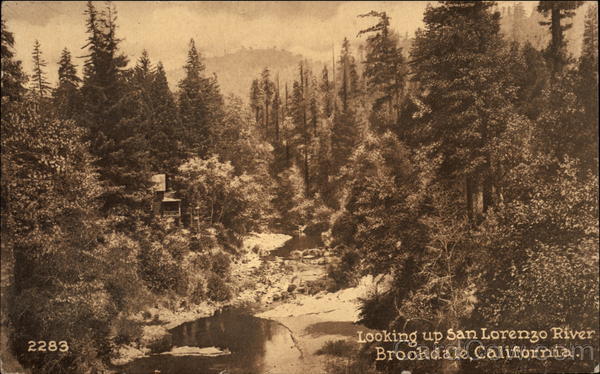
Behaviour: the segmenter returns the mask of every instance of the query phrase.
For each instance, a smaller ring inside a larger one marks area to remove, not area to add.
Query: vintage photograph
[[[589,1],[1,1],[1,242],[0,373],[5,374],[516,374],[600,373],[598,155],[598,3]]]

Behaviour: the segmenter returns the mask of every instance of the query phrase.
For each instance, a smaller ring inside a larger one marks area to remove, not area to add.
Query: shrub
[[[330,340],[326,341],[322,347],[315,352],[316,355],[329,355],[341,357],[345,357],[350,355],[354,351],[355,347],[352,343],[342,339],[338,340]]]
[[[340,260],[337,264],[333,264],[328,267],[328,275],[333,281],[335,290],[356,285],[357,279],[357,269],[360,263],[361,258],[358,250],[345,247],[342,247],[340,251]]]
[[[230,259],[228,255],[222,252],[217,252],[219,253],[214,254],[212,258],[211,269],[213,272],[222,276],[228,274],[230,267],[230,263],[231,263]]]
[[[195,267],[197,271],[198,270],[210,270],[212,261],[211,260],[211,256],[207,254],[199,254],[193,261],[193,267]]]
[[[190,294],[190,301],[194,304],[199,304],[203,301],[205,300],[206,296],[205,284],[202,280],[198,280],[193,288],[193,290]]]
[[[140,323],[131,320],[124,317],[120,316],[112,323],[112,327],[114,336],[113,341],[116,344],[124,344],[139,340],[142,334],[142,328]]]
[[[306,228],[304,229],[304,233],[308,236],[318,236],[323,232],[327,231],[329,228],[329,222],[327,221],[320,221],[308,224]]]
[[[195,236],[191,236],[189,242],[189,251],[194,252],[199,252],[202,250],[202,246],[200,241],[198,237],[194,235]]]
[[[178,262],[176,262],[169,251],[164,248],[161,244],[156,242],[146,246],[142,247],[139,258],[140,262],[140,270],[142,279],[146,281],[150,289],[156,292],[164,292],[168,290],[174,290],[179,282],[182,275]]]
[[[231,291],[230,289],[221,276],[213,273],[209,276],[207,284],[207,295],[210,300],[217,301],[228,301],[231,297]]]
[[[354,237],[356,233],[356,222],[354,222],[352,215],[346,211],[343,211],[337,218],[334,223],[331,229],[331,235],[333,239],[331,245],[350,244],[354,243]]]
[[[176,232],[166,235],[162,241],[162,244],[169,252],[175,261],[181,261],[184,255],[189,249],[190,245],[190,240],[181,229]]]

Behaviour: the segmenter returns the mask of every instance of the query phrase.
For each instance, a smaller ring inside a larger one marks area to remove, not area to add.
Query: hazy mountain
[[[234,94],[247,101],[252,80],[258,77],[265,67],[269,67],[273,81],[277,82],[277,74],[279,77],[281,92],[284,96],[285,83],[288,82],[290,93],[293,80],[297,79],[299,62],[303,60],[303,56],[279,49],[249,49],[243,48],[237,51],[220,56],[205,58],[206,75],[216,73],[223,95]],[[171,86],[175,90],[179,81],[184,75],[183,67],[166,72]],[[319,77],[324,63],[309,60],[308,64],[313,70]],[[331,70],[331,62],[328,63]]]

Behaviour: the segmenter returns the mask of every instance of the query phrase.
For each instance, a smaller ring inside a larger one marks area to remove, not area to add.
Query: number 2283
[[[65,352],[69,351],[69,347],[67,341],[52,341],[54,340],[48,341],[41,340],[39,341],[28,341],[28,352]]]

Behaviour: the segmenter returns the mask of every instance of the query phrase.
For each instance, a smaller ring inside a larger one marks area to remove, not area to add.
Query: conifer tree
[[[589,152],[589,159],[596,159],[592,162],[589,169],[598,171],[598,78],[598,8],[597,4],[593,4],[588,7],[586,15],[583,39],[583,46],[578,68],[579,76],[578,95],[583,104],[584,112],[584,120],[587,128],[586,132],[590,139],[594,139]]]
[[[328,71],[327,66],[324,66],[322,71],[320,89],[322,97],[322,102],[321,106],[324,117],[328,118],[332,115],[333,111],[332,83],[329,78],[329,74]]]
[[[366,55],[364,75],[367,81],[367,86],[376,96],[373,107],[376,110],[380,109],[384,104],[387,105],[388,115],[394,122],[398,116],[400,108],[400,101],[404,85],[404,60],[401,49],[398,46],[398,37],[392,33],[389,27],[390,19],[386,12],[378,12],[372,11],[366,14],[360,15],[360,17],[375,17],[379,19],[376,25],[360,31],[358,35],[368,34],[366,48]]]
[[[32,57],[33,67],[32,82],[32,86],[33,90],[38,98],[43,98],[47,96],[50,91],[50,85],[47,79],[47,74],[44,69],[46,68],[47,64],[42,55],[41,46],[38,40],[35,40],[33,48]]]
[[[264,135],[267,140],[270,138],[269,130],[271,126],[272,119],[269,116],[269,112],[271,104],[273,99],[274,91],[274,85],[270,78],[270,71],[266,66],[261,73],[261,88],[263,100],[264,122],[263,124],[264,128]]]
[[[560,73],[569,61],[569,57],[567,53],[565,36],[565,32],[572,27],[572,23],[563,22],[563,20],[573,17],[577,8],[583,4],[583,1],[540,1],[537,7],[538,12],[551,20],[540,22],[540,24],[549,26],[551,35],[551,39],[546,51],[547,57],[551,63],[553,74]]]
[[[84,67],[84,76],[82,88],[83,108],[80,123],[88,129],[91,151],[96,157],[101,179],[108,182],[108,187],[103,196],[103,210],[107,212],[111,211],[129,217],[130,224],[135,217],[134,211],[141,211],[149,192],[149,179],[146,141],[136,119],[136,108],[135,95],[130,94],[127,82],[126,57],[118,50],[120,40],[116,36],[116,9],[109,3],[103,12],[98,12],[91,0],[87,5],[85,13],[87,17],[86,23],[88,38],[85,47],[88,51]]]
[[[274,86],[274,94],[272,102],[272,112],[274,132],[274,142],[277,143],[280,141],[280,134],[281,112],[281,99],[279,81],[279,76],[277,76],[276,83]]]
[[[58,116],[63,119],[73,119],[80,109],[81,99],[79,91],[79,87],[81,80],[77,75],[76,67],[72,61],[71,55],[67,48],[63,48],[59,62],[58,75],[58,85],[54,92],[54,103]]]
[[[263,95],[261,85],[259,79],[254,79],[251,86],[250,91],[250,105],[254,112],[255,120],[257,127],[261,122],[262,109],[263,99]]]
[[[181,135],[181,127],[177,112],[175,99],[169,87],[165,70],[160,61],[156,66],[150,89],[150,101],[152,110],[153,132],[149,138],[149,146],[152,157],[152,168],[157,172],[175,173],[177,168],[184,162],[184,156],[182,150],[182,145],[184,141]]]
[[[356,144],[358,132],[356,114],[357,100],[359,93],[359,78],[355,60],[351,52],[348,39],[344,38],[337,67],[338,71],[337,77],[340,81],[338,85],[337,99],[342,104],[334,114],[332,129],[331,147],[332,161],[333,168],[338,169],[345,165],[353,150]]]
[[[338,70],[339,68],[338,76],[341,81],[339,87],[338,95],[342,105],[342,111],[347,112],[352,100],[357,96],[359,87],[359,80],[355,58],[352,55],[350,49],[350,44],[348,39],[344,38],[341,51],[340,58],[338,62]]]
[[[511,113],[512,87],[503,68],[503,46],[499,31],[499,13],[493,11],[493,3],[474,1],[443,1],[439,7],[428,7],[425,13],[426,30],[418,31],[411,55],[414,67],[414,78],[421,86],[422,94],[420,98],[427,108],[421,118],[423,129],[421,143],[430,147],[432,158],[441,157],[440,176],[447,178],[466,177],[466,208],[469,217],[473,218],[475,205],[474,199],[483,189],[483,211],[494,204],[493,191],[495,162],[491,146],[502,132]]]
[[[25,89],[24,85],[27,81],[27,77],[24,73],[21,65],[21,61],[13,59],[15,58],[14,47],[15,42],[13,33],[7,30],[5,20],[1,19],[1,47],[0,52],[1,56],[1,69],[2,73],[1,78],[1,94],[3,99],[2,102],[4,103],[4,98],[9,101],[16,101],[21,99],[25,93]]]
[[[192,38],[189,44],[189,49],[185,67],[185,76],[179,83],[180,90],[178,104],[185,140],[184,147],[187,154],[203,157],[207,156],[210,152],[212,140],[211,126],[215,126],[222,101],[215,77],[208,78],[204,76],[205,66]]]

